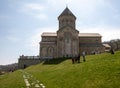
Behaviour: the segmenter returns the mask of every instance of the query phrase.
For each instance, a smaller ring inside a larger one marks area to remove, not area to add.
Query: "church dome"
[[[68,7],[66,7],[64,11],[59,15],[58,19],[63,16],[72,16],[76,19],[75,15],[70,11]]]

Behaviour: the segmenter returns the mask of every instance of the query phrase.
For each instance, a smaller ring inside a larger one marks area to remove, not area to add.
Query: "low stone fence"
[[[39,59],[44,60],[49,59],[53,59],[53,57],[46,57],[34,56],[26,56],[22,55],[21,57],[20,55],[20,59]]]
[[[21,57],[20,55],[20,59],[40,59],[40,56],[26,56],[22,55]]]
[[[19,57],[18,62],[18,67],[19,69],[23,69],[29,66],[41,63],[42,61],[52,59],[52,57],[47,57],[33,56],[25,56],[23,55]]]

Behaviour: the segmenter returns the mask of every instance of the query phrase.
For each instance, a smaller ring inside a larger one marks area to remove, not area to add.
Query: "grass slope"
[[[82,62],[82,56],[81,59],[81,63],[72,64],[72,61],[70,60],[65,60],[62,62],[55,60],[50,61],[47,63],[43,63],[29,67],[28,68],[23,71],[25,71],[33,75],[34,77],[35,78],[41,82],[47,87],[45,88],[120,88],[120,81],[119,83],[120,77],[120,52],[117,52],[113,55],[112,55],[108,53],[97,55],[91,55],[86,57],[87,61],[86,62]],[[25,88],[25,84],[22,77],[23,72],[22,74],[20,71],[17,71],[12,73],[4,75],[5,76],[0,76],[0,88]],[[53,63],[54,62],[56,63]],[[58,62],[60,63],[57,63]]]
[[[26,88],[23,78],[22,73],[20,71],[16,71],[12,73],[7,73],[4,75],[0,75],[0,88]]]
[[[71,60],[66,60],[63,62],[59,64],[41,64],[36,66],[32,66],[32,67],[26,69],[26,71],[32,74],[39,80],[46,85],[46,88],[81,88],[120,88],[120,81],[119,83],[120,77],[120,52],[116,52],[115,55],[107,54],[109,53],[105,54],[96,55],[86,56],[87,60],[86,62],[82,62],[79,64],[71,64]],[[82,61],[82,58],[81,59]]]

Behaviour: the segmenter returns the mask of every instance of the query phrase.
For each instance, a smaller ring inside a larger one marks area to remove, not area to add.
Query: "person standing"
[[[78,63],[80,63],[80,55],[79,53],[77,60],[78,58]]]
[[[113,49],[110,50],[112,55],[113,53],[114,55],[114,50]]]
[[[72,58],[71,61],[72,59],[72,64],[76,63],[75,62],[75,60],[73,56]]]
[[[85,52],[83,51],[82,53],[84,63],[86,61],[85,56]]]

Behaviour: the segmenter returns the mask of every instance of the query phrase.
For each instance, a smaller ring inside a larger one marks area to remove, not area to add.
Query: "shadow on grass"
[[[55,58],[53,59],[49,59],[48,61],[48,59],[43,62],[43,66],[44,65],[50,64],[49,65],[51,64],[54,65],[59,64],[64,61],[70,58]]]

